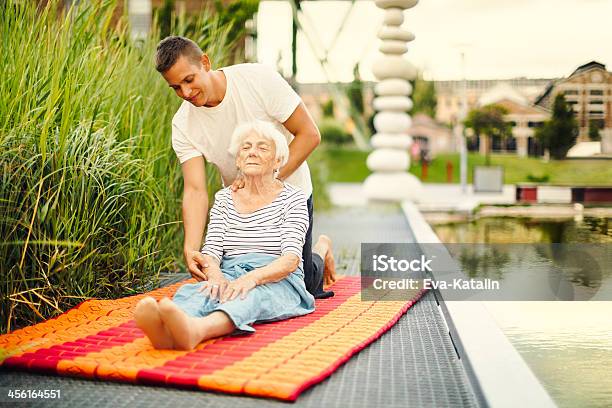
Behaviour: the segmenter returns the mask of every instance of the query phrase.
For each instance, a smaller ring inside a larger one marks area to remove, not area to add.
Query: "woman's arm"
[[[223,275],[220,268],[220,261],[215,257],[205,254],[204,257],[208,264],[206,272],[208,278],[206,282],[203,283],[199,290],[201,292],[209,291],[210,298],[214,299],[221,298],[229,283],[229,282]]]
[[[281,281],[291,273],[295,271],[299,265],[300,259],[298,256],[292,253],[286,253],[266,266],[255,269],[244,276],[254,280],[256,285],[261,285],[269,283]]]
[[[220,261],[215,257],[206,254],[202,254],[204,258],[208,264],[208,268],[206,269],[206,273],[209,278],[223,276],[220,267]]]
[[[221,302],[233,300],[239,296],[243,299],[247,296],[248,292],[256,286],[283,280],[299,266],[300,257],[293,253],[286,253],[269,264],[265,266],[255,269],[248,273],[229,283],[226,288],[222,293],[220,297]]]
[[[281,250],[281,256],[266,266],[258,268],[231,282],[221,297],[221,301],[233,300],[239,295],[244,299],[249,291],[258,285],[280,281],[297,269],[302,257],[302,251],[309,222],[308,211],[306,203],[306,198],[302,192],[296,190],[293,195],[288,198],[287,205],[280,233],[281,240],[280,244]]]

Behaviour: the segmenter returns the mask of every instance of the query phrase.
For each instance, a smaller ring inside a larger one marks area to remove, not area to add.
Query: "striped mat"
[[[331,288],[336,294],[333,298],[317,300],[315,313],[278,322],[253,325],[257,333],[245,336],[232,336],[203,342],[193,351],[155,350],[132,318],[133,308],[142,297],[149,295],[159,299],[165,296],[171,297],[179,286],[194,280],[188,280],[144,294],[114,300],[89,300],[53,319],[0,336],[0,367],[104,380],[184,387],[294,401],[302,391],[326,378],[353,355],[382,335],[423,295],[424,291],[415,291],[411,301],[362,301],[360,294],[360,277],[344,275]]]

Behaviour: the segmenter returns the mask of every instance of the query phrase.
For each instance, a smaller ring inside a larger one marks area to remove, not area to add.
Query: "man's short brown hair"
[[[193,41],[187,38],[179,36],[170,36],[163,39],[158,45],[156,55],[156,68],[158,72],[163,73],[170,69],[177,61],[180,56],[184,56],[194,65],[199,65],[201,62],[201,57],[203,53],[199,46]]]

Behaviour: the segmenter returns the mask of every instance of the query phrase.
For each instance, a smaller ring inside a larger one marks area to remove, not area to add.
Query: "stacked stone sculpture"
[[[408,152],[413,140],[408,134],[412,119],[406,112],[412,108],[413,104],[410,98],[413,89],[408,81],[416,76],[416,68],[402,56],[407,50],[407,43],[415,39],[412,33],[400,27],[404,20],[403,10],[416,6],[419,0],[374,0],[377,6],[385,10],[383,26],[377,35],[381,41],[379,49],[382,55],[375,60],[373,67],[373,73],[380,82],[375,87],[376,97],[373,102],[373,107],[378,112],[373,119],[376,133],[370,141],[375,149],[367,158],[367,166],[373,172],[364,182],[364,192],[369,200],[395,201],[418,200],[421,190],[420,180],[408,173],[410,158]]]

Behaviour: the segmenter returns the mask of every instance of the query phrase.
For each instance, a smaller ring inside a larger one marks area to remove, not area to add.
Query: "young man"
[[[208,208],[208,196],[206,188],[205,159],[214,164],[219,170],[224,185],[231,185],[234,190],[242,187],[243,181],[238,177],[234,161],[228,150],[231,135],[238,124],[256,119],[271,121],[288,138],[290,154],[288,163],[282,168],[278,177],[303,190],[307,197],[310,223],[303,251],[303,258],[306,288],[316,297],[326,297],[333,294],[322,291],[323,283],[331,283],[335,278],[335,267],[329,238],[321,236],[315,246],[316,252],[326,254],[323,259],[312,251],[312,221],[313,217],[312,188],[309,169],[305,160],[320,142],[320,133],[300,98],[279,74],[266,66],[258,64],[241,64],[213,70],[208,56],[192,41],[184,37],[172,36],[164,39],[158,44],[156,56],[156,68],[179,97],[185,100],[172,120],[172,145],[180,161],[184,180],[183,205],[184,241],[184,257],[191,275],[198,280],[206,280],[206,265],[200,250],[205,227]],[[213,298],[219,293],[211,292]]]

